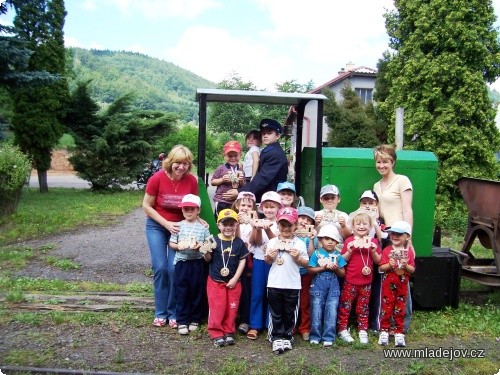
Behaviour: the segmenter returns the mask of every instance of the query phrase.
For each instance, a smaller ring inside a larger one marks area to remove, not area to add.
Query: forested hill
[[[101,104],[106,104],[127,93],[134,93],[134,104],[138,107],[144,109],[165,111],[178,113],[182,120],[189,121],[198,117],[198,107],[195,101],[195,93],[197,88],[216,88],[215,84],[171,63],[137,53],[121,51],[97,50],[88,50],[80,48],[68,48],[69,59],[72,59],[74,76],[70,80],[70,87],[74,87],[76,82],[92,80],[89,86],[92,98]]]

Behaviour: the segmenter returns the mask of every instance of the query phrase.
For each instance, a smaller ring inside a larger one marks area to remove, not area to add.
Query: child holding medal
[[[387,230],[389,233],[392,245],[388,246],[383,250],[379,268],[380,272],[384,272],[382,279],[382,295],[381,304],[380,333],[378,343],[384,346],[388,345],[389,337],[389,330],[391,326],[391,318],[394,322],[395,347],[406,347],[404,331],[404,324],[406,300],[408,295],[409,276],[415,272],[415,252],[409,241],[411,234],[411,225],[404,221],[395,221]]]
[[[199,251],[200,246],[210,235],[208,226],[204,225],[199,218],[201,203],[199,196],[191,194],[186,194],[179,205],[182,209],[184,220],[179,223],[179,232],[171,236],[169,244],[170,248],[176,251],[174,259],[175,275],[175,282],[176,314],[178,326],[178,333],[182,335],[187,335],[191,331],[196,331],[202,318],[203,304],[203,292],[205,288],[204,269],[203,255]]]
[[[300,303],[298,331],[302,336],[303,340],[309,341],[311,321],[310,316],[310,287],[313,276],[306,267],[301,267],[300,270],[301,280]],[[315,249],[315,241],[317,232],[314,228],[315,218],[315,211],[311,208],[307,206],[301,206],[297,208],[298,216],[297,228],[295,233],[306,245],[309,257],[311,256]]]
[[[253,255],[253,262],[251,278],[250,328],[247,334],[247,338],[253,340],[257,339],[259,332],[265,327],[268,315],[268,300],[266,291],[269,271],[271,267],[265,260],[266,249],[270,240],[278,235],[277,215],[278,211],[282,206],[280,197],[278,193],[274,191],[268,191],[262,195],[262,199],[260,207],[264,215],[264,219],[251,219],[252,231],[249,237],[249,250]]]
[[[368,344],[368,336],[367,332],[368,326],[370,291],[373,277],[372,267],[373,263],[379,264],[381,250],[378,241],[369,235],[370,231],[373,226],[373,217],[362,210],[354,215],[351,221],[353,231],[353,235],[346,240],[341,251],[342,256],[347,262],[345,277],[342,288],[338,313],[338,329],[340,338],[344,341],[350,343],[354,341],[347,329],[349,315],[354,301],[356,301],[356,311],[357,318],[359,339],[361,344]]]
[[[252,229],[250,211],[257,215],[256,199],[254,194],[250,192],[240,192],[237,197],[233,205],[233,210],[238,213],[238,218],[239,224],[236,231],[236,236],[242,239],[249,250],[250,247],[250,236]],[[241,277],[241,281],[242,289],[239,308],[239,322],[238,331],[242,334],[246,335],[249,330],[250,314],[251,282],[251,278],[253,263],[253,254],[250,252],[246,259],[245,268]]]
[[[267,289],[269,308],[269,317],[268,338],[272,345],[272,353],[279,354],[292,349],[293,332],[296,322],[299,305],[299,295],[301,287],[301,282],[299,270],[300,266],[307,267],[309,259],[305,243],[294,234],[297,226],[298,214],[296,209],[292,207],[283,207],[278,211],[277,220],[280,234],[269,241],[264,261],[271,265],[267,282]]]
[[[313,252],[310,258],[308,269],[310,273],[314,275],[310,289],[311,311],[311,322],[310,343],[318,345],[321,341],[325,347],[332,346],[336,336],[336,330],[337,312],[340,294],[339,277],[345,277],[345,266],[347,263],[341,255],[335,248],[341,240],[340,234],[334,225],[325,225],[320,230],[317,237],[321,247]]]
[[[216,218],[219,212],[223,209],[231,208],[235,198],[234,196],[231,200],[231,196],[226,194],[229,190],[237,188],[245,184],[245,177],[242,169],[239,164],[241,156],[241,145],[236,141],[228,141],[223,148],[225,163],[219,166],[215,169],[211,179],[211,186],[217,186],[213,200],[216,204],[215,214]]]
[[[212,252],[206,252],[203,257],[209,264],[209,275],[207,281],[207,292],[209,308],[208,327],[208,332],[216,347],[235,344],[234,336],[236,331],[236,320],[242,288],[240,278],[244,270],[248,251],[244,242],[236,236],[236,230],[238,226],[238,214],[229,208],[220,211],[216,222],[221,233],[215,238],[216,245]]]

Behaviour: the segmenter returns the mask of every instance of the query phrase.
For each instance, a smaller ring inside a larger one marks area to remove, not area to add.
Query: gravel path
[[[147,275],[151,266],[149,252],[145,235],[145,214],[141,207],[128,214],[121,217],[119,223],[108,227],[88,227],[75,231],[31,241],[23,242],[22,245],[31,247],[35,249],[48,245],[53,247],[47,254],[61,259],[65,258],[72,260],[80,265],[80,269],[65,271],[49,266],[42,258],[30,263],[27,267],[18,273],[18,276],[34,276],[52,279],[56,278],[66,280],[114,282],[124,284],[134,282],[147,282],[151,280]]]

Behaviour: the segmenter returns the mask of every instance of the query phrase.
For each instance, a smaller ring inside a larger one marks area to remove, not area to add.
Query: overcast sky
[[[65,30],[65,46],[101,49],[134,51],[171,62],[214,82],[219,82],[235,71],[246,81],[251,81],[260,89],[273,90],[275,83],[292,80],[302,84],[312,80],[316,87],[336,76],[339,70],[351,62],[356,66],[376,67],[376,63],[388,46],[383,14],[393,7],[393,0],[349,0],[343,1],[321,0],[300,1],[295,0],[65,0],[67,13]],[[500,9],[500,0],[493,0],[497,17]],[[500,92],[500,81],[496,88]]]

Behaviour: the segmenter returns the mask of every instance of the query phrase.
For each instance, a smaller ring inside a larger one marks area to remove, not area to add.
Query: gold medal
[[[366,266],[365,265],[362,269],[362,274],[366,276],[370,275],[371,274],[371,270],[370,267]]]
[[[227,267],[223,267],[220,271],[221,276],[225,277],[229,275],[230,272],[228,268]]]

